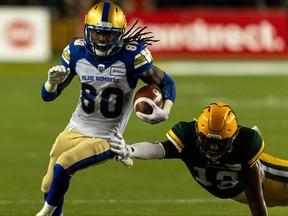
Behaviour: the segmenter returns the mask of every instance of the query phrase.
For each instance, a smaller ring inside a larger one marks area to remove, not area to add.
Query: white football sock
[[[36,216],[51,216],[56,208],[58,207],[54,206],[49,205],[46,201],[43,207],[40,212],[37,213]]]

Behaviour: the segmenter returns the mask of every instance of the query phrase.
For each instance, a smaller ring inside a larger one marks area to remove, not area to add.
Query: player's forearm
[[[163,94],[165,101],[167,100],[168,101],[170,100],[172,102],[172,106],[174,102],[176,97],[176,86],[174,81],[168,74],[164,73],[164,76],[162,80],[158,86],[161,90]]]
[[[255,205],[250,203],[249,206],[251,211],[251,215],[254,216],[268,216],[268,213],[265,203],[264,203],[260,205],[255,204],[257,205]]]
[[[268,216],[268,213],[262,190],[260,182],[258,184],[256,183],[260,177],[259,176],[253,179],[250,179],[250,181],[255,182],[255,183],[249,187],[250,186],[244,185],[244,187],[245,193],[247,198],[249,207],[251,211],[251,215],[254,216]],[[255,165],[253,166],[258,166],[256,165]]]
[[[129,146],[132,148],[132,152],[131,156],[132,158],[143,159],[160,159],[164,158],[165,154],[165,150],[161,143],[159,142],[154,143],[146,142],[139,142],[141,143],[136,143]]]

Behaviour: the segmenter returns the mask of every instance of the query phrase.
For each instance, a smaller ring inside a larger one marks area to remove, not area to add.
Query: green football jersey
[[[255,163],[262,153],[264,149],[264,143],[260,134],[251,128],[239,126],[239,132],[233,143],[233,148],[231,152],[224,155],[219,159],[219,163],[216,164],[210,163],[205,158],[200,152],[196,143],[197,136],[196,134],[195,121],[190,122],[179,122],[171,128],[167,134],[168,139],[173,142],[175,146],[180,152],[181,158],[188,168],[194,179],[204,188],[212,194],[220,198],[231,198],[243,192],[243,185],[241,181],[239,181],[238,172],[240,171],[249,169]]]

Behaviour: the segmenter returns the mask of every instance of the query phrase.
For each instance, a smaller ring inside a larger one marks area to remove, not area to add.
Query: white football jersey
[[[130,44],[124,45],[122,49],[114,56],[103,62],[96,59],[88,53],[84,46],[82,39],[76,39],[69,44],[64,50],[62,56],[62,64],[67,67],[78,76],[80,84],[80,95],[78,104],[69,122],[68,127],[75,128],[80,132],[87,136],[104,138],[109,139],[117,132],[123,134],[127,123],[133,108],[133,100],[134,90],[137,84],[138,79],[141,74],[152,67],[152,58],[150,52],[141,44]]]

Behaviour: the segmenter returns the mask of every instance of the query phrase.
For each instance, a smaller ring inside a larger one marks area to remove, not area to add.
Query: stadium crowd
[[[162,8],[201,7],[209,8],[212,7],[238,7],[269,8],[288,8],[288,0],[256,0],[252,1],[248,0],[194,0],[153,0],[127,0],[123,1],[117,0],[112,1],[122,7],[125,11],[129,12],[153,10],[155,9]],[[83,10],[88,10],[92,6],[97,3],[102,2],[98,0],[87,0],[83,1],[79,0],[0,0],[0,5],[13,5],[30,6],[37,5],[46,6],[50,8],[54,18],[61,18],[72,17],[83,12]]]

